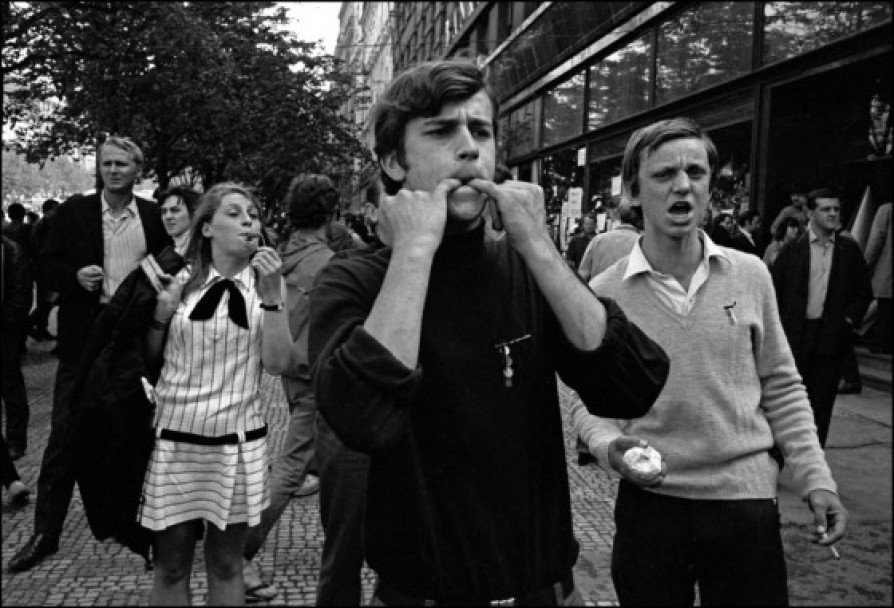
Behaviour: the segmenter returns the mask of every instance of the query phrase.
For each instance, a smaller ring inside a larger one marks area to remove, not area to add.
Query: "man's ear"
[[[396,182],[401,183],[405,180],[407,171],[405,167],[401,163],[396,152],[392,152],[383,159],[379,161],[380,166],[389,178]]]

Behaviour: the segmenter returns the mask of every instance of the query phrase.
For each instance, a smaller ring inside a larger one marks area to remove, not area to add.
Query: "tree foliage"
[[[325,172],[343,184],[349,180],[353,159],[368,154],[357,139],[355,125],[338,115],[338,110],[354,92],[336,57],[314,53],[316,44],[298,41],[284,31],[285,10],[270,2],[211,3],[197,2],[6,2],[3,6],[4,121],[15,129],[19,149],[33,162],[92,147],[105,132],[130,136],[141,145],[145,155],[144,173],[165,187],[174,177],[207,186],[226,179],[254,185],[266,203],[279,201],[293,176],[302,171]]]

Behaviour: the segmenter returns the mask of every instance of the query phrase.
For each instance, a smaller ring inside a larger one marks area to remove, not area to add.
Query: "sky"
[[[322,41],[325,53],[330,55],[334,52],[338,37],[339,29],[339,21],[338,16],[341,6],[341,2],[282,2],[278,4],[287,8],[288,16],[293,23],[293,30],[300,40],[312,42]]]

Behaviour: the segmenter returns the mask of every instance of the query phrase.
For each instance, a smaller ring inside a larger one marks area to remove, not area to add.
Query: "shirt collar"
[[[138,212],[138,210],[134,196],[131,194],[130,201],[126,204],[124,208],[131,216],[135,216]],[[108,202],[103,191],[101,194],[102,209],[102,213],[105,214],[111,211],[111,207]]]
[[[622,280],[626,280],[631,277],[643,273],[656,272],[648,261],[641,248],[642,236],[634,245],[629,257],[627,268]],[[724,260],[729,261],[729,257],[720,247],[716,245],[704,231],[699,230],[698,235],[704,246],[703,253],[702,264],[709,264],[710,259],[715,257]]]
[[[254,273],[250,264],[233,277],[233,282],[243,291],[251,289],[254,284]],[[205,281],[202,286],[202,289],[208,288],[215,283],[225,278],[211,265],[209,265],[208,274]]]
[[[808,227],[807,232],[808,230],[809,241],[811,244],[819,241],[819,236],[813,231],[812,227],[812,223],[808,223]],[[829,238],[829,242],[834,243],[837,234],[833,232]]]

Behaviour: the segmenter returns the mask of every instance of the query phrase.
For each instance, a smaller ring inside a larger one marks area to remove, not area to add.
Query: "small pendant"
[[[503,343],[496,344],[495,347],[503,357],[503,369],[502,374],[504,378],[504,386],[510,389],[513,385],[512,379],[514,375],[513,362],[511,355],[510,345],[532,338],[528,333],[523,336]]]
[[[504,345],[503,349],[504,361],[504,368],[503,372],[504,378],[504,384],[506,388],[512,387],[512,378],[514,374],[514,370],[512,368],[512,361],[510,349],[508,345]]]

